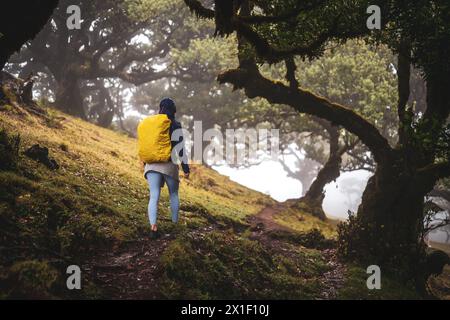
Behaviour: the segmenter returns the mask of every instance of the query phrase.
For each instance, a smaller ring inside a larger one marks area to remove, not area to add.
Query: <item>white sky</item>
[[[229,177],[234,181],[249,188],[262,192],[281,202],[290,199],[300,198],[302,194],[302,186],[299,180],[289,177],[282,164],[277,161],[268,159],[263,161],[259,164],[246,168],[234,168],[227,165],[213,166],[219,173]],[[361,197],[371,173],[363,170],[349,172],[342,172],[339,178],[334,182],[329,183],[325,188],[325,196],[322,207],[327,216],[333,219],[346,220],[348,217],[348,211],[356,212],[361,201]],[[295,171],[296,159],[295,155],[284,155],[285,164]],[[437,231],[429,236],[431,240],[439,242],[445,241],[446,236],[443,232]],[[303,154],[295,145],[291,145],[290,150],[296,153],[298,157],[304,158]],[[134,111],[127,115],[143,116],[139,113]],[[345,192],[344,188],[349,189],[353,189],[351,194]]]
[[[302,187],[299,181],[287,176],[287,174],[280,163],[271,160],[267,160],[258,165],[243,169],[230,168],[229,166],[214,166],[213,168],[222,174],[230,177],[230,179],[252,189],[262,192],[269,195],[277,201],[283,201],[294,198],[300,198],[302,191]],[[371,174],[371,172],[360,170],[358,171],[341,173],[341,175],[336,182],[329,183],[325,188],[325,198],[323,204],[323,208],[328,218],[344,220],[348,218],[348,210],[356,211],[360,203],[363,190]],[[437,230],[429,235],[431,241],[446,243],[447,235],[443,231]],[[343,181],[354,181],[355,192],[349,200],[347,193],[343,193]]]
[[[258,165],[243,169],[231,168],[227,166],[215,166],[213,168],[223,175],[229,176],[232,180],[252,189],[262,192],[269,195],[277,201],[283,201],[294,198],[299,198],[302,193],[302,186],[299,180],[288,177],[281,164],[275,161],[267,160]],[[346,203],[347,195],[339,189],[339,183],[345,179],[354,178],[359,181],[357,187],[365,185],[370,175],[368,171],[356,171],[354,172],[346,172],[341,174],[336,183],[332,182],[325,187],[326,193],[323,205],[323,208],[328,217],[332,218],[345,219],[348,217],[347,212],[350,208],[353,212],[356,208],[352,208]],[[353,203],[359,204],[363,190],[360,189],[358,195],[353,197]]]
[[[220,173],[224,175],[229,176],[232,180],[252,189],[262,192],[269,195],[277,201],[283,201],[287,199],[296,198],[300,197],[302,190],[302,186],[299,180],[288,177],[281,164],[275,161],[267,160],[258,165],[243,169],[230,168],[229,166],[218,166],[212,167]]]

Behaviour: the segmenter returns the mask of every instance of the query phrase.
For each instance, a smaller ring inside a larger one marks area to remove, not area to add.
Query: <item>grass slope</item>
[[[147,212],[148,189],[136,156],[136,140],[119,133],[99,127],[50,109],[47,117],[37,117],[17,107],[3,106],[0,116],[0,128],[21,136],[20,155],[16,170],[0,171],[0,298],[74,298],[108,297],[92,278],[84,279],[82,293],[69,292],[65,287],[66,279],[65,269],[70,264],[81,264],[103,250],[114,251],[117,247],[144,237],[149,231]],[[180,195],[182,204],[180,225],[175,226],[166,219],[160,219],[161,232],[173,235],[157,266],[160,273],[161,296],[167,298],[272,298],[305,299],[320,298],[325,289],[323,279],[328,271],[332,271],[321,250],[302,246],[292,241],[280,242],[280,250],[270,248],[252,238],[248,218],[274,202],[267,196],[244,187],[210,169],[193,165],[191,180],[181,180]],[[318,228],[328,239],[335,236],[335,227],[300,212],[285,211],[277,217],[277,223],[291,227],[298,235]],[[60,169],[51,171],[41,164],[24,156],[23,151],[35,143],[49,148],[51,157],[59,163]],[[344,298],[360,298],[366,280],[359,269],[351,269],[347,279],[351,285],[340,295]],[[160,204],[160,218],[168,217],[168,195],[165,187]],[[388,298],[411,297],[411,291],[401,287]]]

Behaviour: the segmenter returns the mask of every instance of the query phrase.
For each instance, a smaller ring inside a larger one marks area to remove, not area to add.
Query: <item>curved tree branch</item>
[[[421,179],[433,180],[433,185],[438,180],[444,178],[450,177],[450,162],[440,162],[438,163],[432,164],[427,166],[420,169],[418,169],[418,178]]]
[[[326,99],[301,88],[291,88],[280,82],[274,82],[262,76],[255,63],[248,60],[242,63],[240,69],[230,70],[218,76],[219,83],[232,83],[236,89],[245,89],[247,96],[251,98],[260,97],[267,99],[269,102],[288,105],[300,112],[316,116],[327,120],[335,125],[339,125],[343,127],[360,138],[360,139],[372,152],[376,160],[385,159],[390,156],[392,150],[388,142],[371,123],[366,120],[350,109],[339,104],[333,103]]]
[[[367,28],[359,28],[342,30],[339,27],[343,22],[344,13],[338,13],[332,20],[329,26],[321,33],[315,36],[309,43],[305,43],[286,49],[277,48],[271,45],[268,41],[252,28],[251,24],[256,23],[271,23],[288,18],[294,18],[303,10],[310,10],[318,7],[322,5],[322,1],[311,4],[297,4],[286,13],[277,17],[265,16],[251,16],[248,3],[242,1],[222,0],[215,0],[215,10],[206,8],[197,0],[184,0],[187,6],[199,17],[207,19],[215,18],[216,24],[216,35],[227,35],[235,31],[246,39],[254,48],[258,56],[265,59],[268,63],[275,63],[294,55],[313,57],[320,53],[326,42],[336,37],[343,38],[351,38],[366,35],[368,32]],[[244,3],[246,7],[242,6],[240,14],[238,16],[236,6],[242,5]],[[225,11],[222,7],[229,8]]]
[[[191,11],[192,12],[199,18],[210,19],[214,19],[215,15],[215,11],[211,9],[206,8],[202,5],[200,1],[196,0],[184,0],[185,3]]]
[[[443,198],[444,199],[449,202],[450,202],[450,190],[446,190],[438,188],[435,187],[428,195],[430,196]]]

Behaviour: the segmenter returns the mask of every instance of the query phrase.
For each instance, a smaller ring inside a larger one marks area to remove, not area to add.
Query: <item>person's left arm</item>
[[[182,134],[180,134],[177,141],[172,141],[173,145],[171,146],[174,147],[178,145],[178,144],[182,144],[180,149],[178,153],[178,156],[181,162],[181,166],[183,171],[185,175],[185,177],[189,177],[190,171],[190,169],[188,163],[188,159],[186,154],[184,151],[185,147],[184,142],[184,138]],[[182,130],[181,124],[178,122],[174,122],[172,127],[171,125],[171,138],[172,136],[173,131],[174,131],[178,129]]]

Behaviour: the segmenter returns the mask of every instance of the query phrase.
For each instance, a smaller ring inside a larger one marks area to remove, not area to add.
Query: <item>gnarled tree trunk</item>
[[[322,208],[323,199],[325,198],[324,188],[327,184],[337,179],[340,174],[340,167],[342,160],[342,151],[339,147],[339,132],[338,128],[327,123],[325,127],[329,134],[330,150],[328,159],[324,166],[320,170],[316,178],[312,183],[310,187],[303,197],[299,200],[300,206],[315,216],[325,221],[326,216]]]
[[[65,74],[64,76],[57,79],[57,87],[55,103],[57,108],[68,114],[76,116],[81,118],[86,119],[85,111],[83,105],[83,99],[80,91],[79,82],[78,78],[73,75],[69,74]]]
[[[428,79],[427,86],[428,103],[427,112],[420,121],[418,127],[414,132],[404,129],[401,146],[391,152],[391,156],[379,161],[375,174],[371,177],[363,194],[362,201],[356,217],[351,218],[349,224],[340,226],[340,250],[343,255],[354,258],[368,264],[374,264],[384,267],[400,276],[405,280],[414,279],[419,290],[424,291],[427,272],[425,268],[425,248],[422,237],[424,228],[424,198],[433,188],[439,178],[450,174],[450,164],[443,162],[435,163],[435,154],[437,150],[436,142],[431,139],[427,139],[426,134],[436,138],[436,132],[447,119],[450,108],[450,93],[441,86],[450,83],[445,76],[438,80],[434,79]]]
[[[398,22],[406,29],[391,35],[400,40],[396,51],[403,60],[399,62],[399,100],[398,113],[400,124],[398,132],[400,142],[394,149],[373,124],[352,110],[297,86],[292,80],[289,86],[279,81],[272,81],[262,75],[254,57],[258,55],[265,62],[272,63],[281,61],[292,55],[316,56],[318,47],[330,39],[325,36],[323,41],[314,39],[290,50],[283,50],[271,45],[270,41],[245,22],[251,13],[249,1],[244,1],[239,15],[235,14],[231,20],[238,36],[239,68],[226,71],[218,76],[219,83],[232,83],[236,89],[243,88],[248,98],[261,97],[272,103],[285,104],[300,112],[322,118],[341,126],[354,135],[369,149],[377,165],[375,174],[369,181],[356,217],[350,217],[350,222],[340,226],[340,252],[371,264],[377,264],[388,272],[394,272],[405,280],[413,278],[423,287],[427,274],[421,234],[423,225],[424,196],[431,191],[438,179],[450,176],[448,142],[443,144],[445,150],[439,150],[439,139],[450,113],[450,78],[448,52],[446,46],[448,37],[441,19],[435,19],[438,23],[433,25],[431,20],[421,25],[429,27],[433,36],[426,40],[422,33],[416,37],[413,26],[420,26],[422,22],[418,18],[411,24],[404,24],[402,19],[393,19],[394,24]],[[427,109],[414,120],[412,111],[406,108],[409,92],[409,67],[412,62],[421,68],[427,79]],[[211,19],[220,14],[222,18],[227,18],[221,12],[202,7],[197,1],[185,1],[189,8],[204,18]],[[446,12],[444,6],[437,6],[437,17],[444,17]],[[222,23],[215,26],[226,33]],[[341,36],[347,40],[349,34],[345,32]],[[334,24],[329,31],[333,36]],[[414,45],[417,50],[413,50],[409,45]],[[411,62],[411,51],[415,56]]]
[[[380,165],[373,176],[369,180],[367,186],[363,194],[362,201],[357,213],[357,217],[351,217],[349,225],[342,225],[340,231],[340,250],[343,255],[350,258],[354,258],[369,265],[385,266],[392,270],[401,270],[405,279],[415,278],[418,270],[413,270],[420,262],[423,251],[420,237],[423,226],[424,197],[429,190],[424,190],[424,184],[419,188],[417,184],[424,182],[414,176],[402,160],[398,158],[396,162]]]

